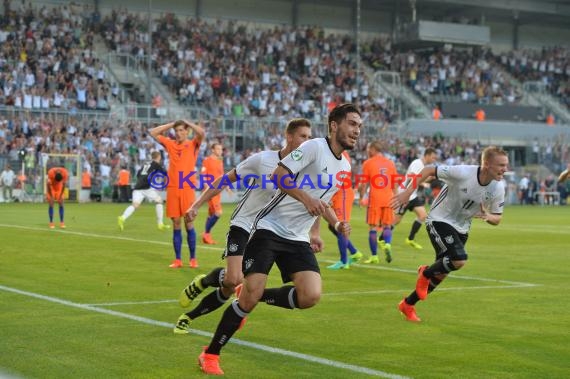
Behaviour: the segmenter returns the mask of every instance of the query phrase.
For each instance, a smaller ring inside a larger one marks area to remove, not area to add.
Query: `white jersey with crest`
[[[436,166],[436,178],[446,183],[432,205],[427,218],[428,222],[435,221],[444,222],[454,227],[459,233],[468,234],[473,216],[481,211],[481,204],[491,214],[503,214],[505,192],[504,183],[493,180],[486,186],[480,184],[478,177],[481,167],[474,165],[468,165],[446,166]]]
[[[425,167],[423,162],[422,159],[418,158],[411,162],[406,172],[406,180],[404,181],[404,185],[400,188],[399,188],[398,192],[404,192],[407,186],[412,180],[409,175],[415,175],[420,173],[423,169]],[[417,187],[412,194],[409,199],[410,201],[418,197],[417,191]]]
[[[242,228],[248,232],[251,231],[255,217],[262,208],[269,203],[276,191],[278,187],[269,181],[280,160],[279,151],[262,151],[251,156],[237,165],[236,171],[240,185],[245,186],[247,183],[247,188],[243,196],[239,202],[231,216],[230,225]],[[263,175],[268,179],[262,180]]]
[[[296,177],[295,187],[305,191],[313,198],[321,199],[328,204],[333,195],[345,182],[345,175],[351,171],[350,162],[343,156],[335,156],[330,147],[328,140],[324,138],[316,138],[305,142],[278,163]],[[315,221],[316,217],[310,215],[303,204],[299,201],[278,190],[271,202],[261,210],[256,219],[255,229],[268,229],[281,237],[289,240],[310,242],[309,231]]]

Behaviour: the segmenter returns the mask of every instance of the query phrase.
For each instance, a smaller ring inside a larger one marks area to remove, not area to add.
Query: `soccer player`
[[[59,210],[60,228],[65,228],[64,217],[64,192],[68,176],[68,171],[62,167],[54,167],[49,169],[47,175],[47,189],[46,198],[49,204],[48,212],[49,218],[49,228],[54,229],[55,227],[53,221],[54,202],[58,201]]]
[[[132,204],[126,208],[122,215],[118,217],[118,225],[121,231],[123,231],[125,222],[135,211],[145,199],[150,202],[154,202],[158,229],[161,230],[169,229],[170,226],[163,224],[163,200],[158,190],[151,185],[151,181],[153,180],[153,175],[159,175],[159,177],[163,177],[166,172],[161,164],[161,154],[157,151],[151,152],[151,160],[145,163],[137,173],[137,181],[132,196]]]
[[[234,300],[224,313],[210,344],[199,356],[199,363],[204,373],[220,375],[224,374],[219,365],[219,355],[223,347],[237,330],[245,317],[252,311],[260,300],[272,305],[288,309],[313,307],[319,300],[321,293],[321,280],[319,268],[312,245],[317,249],[322,248],[322,241],[319,236],[320,215],[329,223],[335,225],[336,230],[348,237],[350,230],[350,224],[338,221],[328,204],[332,196],[342,185],[338,173],[350,171],[350,165],[341,153],[346,149],[352,149],[356,145],[362,124],[360,111],[353,104],[340,104],[331,111],[328,118],[328,137],[309,140],[282,159],[273,174],[280,189],[272,199],[256,216],[251,235],[244,252],[243,262],[244,284],[238,299]],[[285,283],[292,281],[294,285],[288,285],[278,288],[265,289],[269,271],[275,262]]]
[[[415,234],[419,231],[427,216],[427,212],[425,208],[425,198],[422,189],[415,186],[416,187],[410,198],[410,200],[405,206],[401,206],[396,212],[394,220],[394,226],[398,225],[406,212],[407,211],[413,211],[416,215],[416,219],[412,225],[408,238],[406,238],[405,243],[414,248],[420,250],[424,248],[421,245],[415,241]],[[437,151],[432,148],[426,148],[422,157],[412,161],[407,170],[406,175],[406,180],[404,183],[405,187],[413,181],[411,177],[420,173],[425,166],[433,165],[437,159]],[[402,192],[405,190],[400,188],[398,192]]]
[[[393,212],[390,206],[390,201],[397,189],[392,180],[397,173],[394,163],[382,154],[382,143],[378,141],[368,143],[367,148],[368,159],[363,162],[362,169],[362,174],[365,182],[359,184],[360,204],[362,207],[366,192],[368,189],[367,223],[369,226],[369,244],[372,256],[363,262],[371,265],[379,263],[379,258],[377,254],[378,242],[377,236],[379,228],[381,231],[381,247],[385,254],[385,259],[389,264],[392,260],[391,249],[392,227],[394,217]]]
[[[202,169],[201,173],[205,176],[209,176],[213,179],[222,176],[224,172],[223,162],[222,158],[223,148],[222,144],[218,143],[214,143],[211,147],[211,154],[203,160]],[[213,227],[221,216],[222,212],[221,194],[220,193],[208,200],[208,217],[205,226],[205,231],[202,236],[202,241],[206,244],[216,244],[210,233]]]
[[[301,144],[311,138],[311,126],[308,120],[301,118],[296,118],[289,121],[286,128],[286,146],[279,151],[264,151],[256,154],[243,161],[235,168],[229,171],[225,176],[216,179],[210,188],[206,188],[187,212],[187,216],[192,222],[196,217],[200,207],[222,191],[224,187],[229,187],[229,181],[242,185],[247,186],[247,190],[238,204],[231,217],[229,231],[227,235],[226,247],[223,256],[226,260],[226,268],[217,267],[207,275],[198,275],[192,281],[182,292],[179,299],[182,306],[186,307],[207,287],[217,288],[202,299],[198,306],[187,313],[180,316],[173,333],[182,334],[188,333],[190,324],[195,318],[211,312],[222,306],[229,298],[243,279],[242,268],[242,259],[255,217],[262,208],[269,203],[277,188],[275,184],[263,178],[269,178],[281,159],[289,154]],[[226,177],[228,181],[222,184]]]
[[[355,248],[351,241],[343,235],[335,230],[334,225],[329,224],[328,227],[331,232],[336,236],[340,255],[340,260],[332,265],[326,267],[329,269],[335,270],[344,269],[349,269],[352,262],[357,262],[362,258],[363,254]],[[334,194],[331,200],[331,206],[339,221],[350,222],[352,208],[355,197],[354,190],[352,186],[352,182],[350,179],[350,186],[344,185]],[[347,151],[343,151],[343,155],[351,164],[351,158]],[[347,173],[347,178],[351,179],[350,173]],[[347,250],[350,250],[350,257],[348,257]]]
[[[205,136],[205,131],[200,125],[184,120],[179,120],[152,128],[149,132],[152,137],[164,146],[169,155],[168,179],[166,205],[166,214],[173,222],[173,245],[176,259],[168,267],[179,268],[183,266],[181,258],[182,239],[181,224],[181,219],[195,199],[195,167],[200,145]],[[196,257],[196,235],[193,223],[185,220],[185,225],[187,233],[187,242],[190,252],[190,268],[198,268],[198,263]],[[173,140],[161,135],[170,129],[174,129],[175,139]],[[189,128],[194,132],[194,137],[188,141]]]
[[[503,177],[508,168],[508,154],[503,150],[494,146],[489,146],[482,151],[481,166],[469,165],[426,167],[419,173],[418,184],[425,182],[431,175],[447,183],[432,204],[425,224],[436,255],[435,261],[431,266],[423,265],[419,267],[415,290],[398,304],[399,309],[408,321],[417,322],[421,321],[415,310],[415,304],[420,300],[424,300],[447,276],[450,272],[461,269],[466,263],[468,256],[465,249],[472,218],[479,218],[491,225],[498,225],[502,217],[505,193]],[[391,205],[395,209],[407,203],[414,190],[413,186],[409,186],[406,190],[392,198]]]

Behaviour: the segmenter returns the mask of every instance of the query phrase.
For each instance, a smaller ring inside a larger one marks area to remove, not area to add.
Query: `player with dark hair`
[[[179,268],[183,266],[181,259],[182,238],[181,225],[181,219],[194,200],[196,184],[195,179],[196,162],[200,145],[205,136],[205,131],[200,125],[184,120],[178,120],[154,128],[149,131],[150,135],[162,145],[164,146],[169,155],[168,182],[166,189],[167,194],[166,203],[166,214],[173,222],[173,246],[175,254],[175,259],[168,267]],[[187,242],[190,253],[190,268],[198,268],[198,263],[196,257],[196,234],[193,223],[185,220],[185,225],[187,233]],[[175,139],[171,139],[161,134],[174,128]],[[188,141],[188,135],[190,128],[194,133],[194,137]]]
[[[158,230],[165,230],[171,227],[163,223],[163,200],[159,191],[151,186],[154,175],[164,176],[166,172],[161,164],[161,154],[157,151],[151,152],[151,160],[144,163],[137,173],[137,181],[132,194],[132,204],[126,208],[122,215],[118,217],[118,224],[120,231],[124,230],[124,223],[135,211],[145,199],[150,202],[155,202],[155,207],[157,224]]]
[[[219,362],[220,352],[240,326],[243,320],[255,307],[259,301],[286,309],[309,308],[317,304],[321,295],[321,275],[314,251],[322,248],[322,241],[319,236],[320,216],[324,217],[327,222],[334,225],[336,230],[348,237],[350,230],[350,224],[338,221],[328,204],[332,196],[343,184],[337,174],[350,171],[350,164],[342,155],[343,150],[355,148],[362,124],[360,112],[353,104],[337,105],[330,113],[328,120],[329,131],[327,138],[318,138],[307,141],[281,160],[273,174],[280,189],[272,199],[256,216],[251,235],[244,252],[243,262],[244,284],[239,297],[226,310],[209,345],[199,356],[200,367],[206,374],[223,375]],[[265,289],[268,275],[274,263],[279,269],[284,283],[292,281],[294,285],[288,285],[278,288]],[[306,185],[309,181],[318,185]]]
[[[421,322],[415,311],[415,304],[420,300],[424,300],[446,278],[449,273],[460,269],[466,264],[468,257],[465,247],[473,218],[479,218],[492,225],[498,225],[501,220],[504,206],[505,190],[502,179],[508,168],[508,154],[503,150],[494,146],[488,146],[482,153],[481,166],[469,165],[426,167],[419,173],[418,184],[423,184],[431,175],[447,183],[434,201],[428,215],[426,225],[429,236],[436,253],[436,260],[431,266],[423,265],[419,267],[415,290],[399,303],[399,309],[408,321]],[[410,185],[405,191],[398,194],[391,201],[392,207],[396,209],[406,204],[415,189]]]
[[[230,182],[239,184],[247,187],[246,191],[231,216],[230,227],[227,237],[226,246],[223,256],[226,260],[226,268],[217,267],[207,275],[198,275],[192,281],[181,293],[179,299],[181,306],[186,307],[207,287],[215,287],[216,289],[204,297],[200,303],[191,311],[180,316],[174,329],[175,333],[182,334],[188,333],[191,321],[196,318],[216,310],[226,302],[242,281],[242,260],[245,248],[255,217],[262,208],[269,203],[277,188],[272,182],[264,181],[264,177],[268,177],[272,174],[280,160],[304,142],[311,138],[311,125],[308,120],[301,118],[291,119],[286,128],[286,146],[279,151],[265,151],[255,154],[242,162],[235,168],[229,171],[225,176]],[[213,182],[211,188],[206,188],[187,212],[187,217],[191,222],[196,218],[200,207],[222,191],[224,187],[229,187],[229,182],[221,185],[223,177],[219,177]]]
[[[64,216],[64,194],[68,177],[69,177],[68,172],[64,167],[52,167],[47,174],[47,186],[46,199],[49,204],[48,212],[49,218],[49,228],[54,229],[55,227],[53,222],[54,202],[57,201],[59,206],[59,211],[60,227],[65,229]]]

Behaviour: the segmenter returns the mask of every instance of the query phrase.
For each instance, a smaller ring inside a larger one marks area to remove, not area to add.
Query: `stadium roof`
[[[485,17],[486,20],[506,22],[514,19],[515,14],[521,24],[553,25],[570,27],[570,0],[438,0],[415,0],[418,19],[428,19],[462,17],[466,17],[470,19]],[[400,14],[411,14],[410,0],[360,0],[362,11],[371,10],[389,12],[399,9]],[[349,7],[358,0],[289,0],[298,4],[307,3]]]

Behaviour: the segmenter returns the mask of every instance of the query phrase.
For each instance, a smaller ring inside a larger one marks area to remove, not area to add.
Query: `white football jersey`
[[[329,203],[332,196],[343,184],[344,175],[338,173],[351,171],[350,163],[344,156],[336,157],[329,146],[327,138],[317,138],[305,142],[278,163],[295,175],[295,187],[304,190],[312,197],[322,199],[325,203]],[[271,202],[261,210],[256,218],[254,229],[267,229],[286,239],[298,241],[310,242],[309,231],[315,221],[316,217],[310,215],[303,204],[299,201],[278,190]]]
[[[493,180],[488,185],[484,186],[479,183],[478,177],[480,166],[472,165],[459,165],[455,166],[440,166],[436,167],[436,177],[446,183],[437,197],[433,202],[428,216],[427,221],[438,221],[447,223],[453,226],[459,233],[468,234],[473,216],[479,212],[481,204],[489,213],[498,214],[502,214],[503,212],[505,193],[504,183]]]
[[[424,164],[422,160],[418,158],[411,162],[406,172],[406,179],[404,182],[403,187],[405,188],[399,188],[398,192],[403,192],[411,181],[410,176],[411,175],[419,174],[423,169],[424,168]],[[412,194],[409,199],[410,201],[414,199],[418,196],[417,193],[417,187]]]
[[[262,208],[269,203],[271,199],[277,190],[277,186],[270,182],[269,179],[275,170],[280,159],[279,155],[279,151],[263,151],[253,155],[239,163],[236,169],[240,185],[248,187],[231,216],[230,225],[239,227],[249,232],[252,228],[255,217]],[[262,180],[263,175],[268,180]]]

